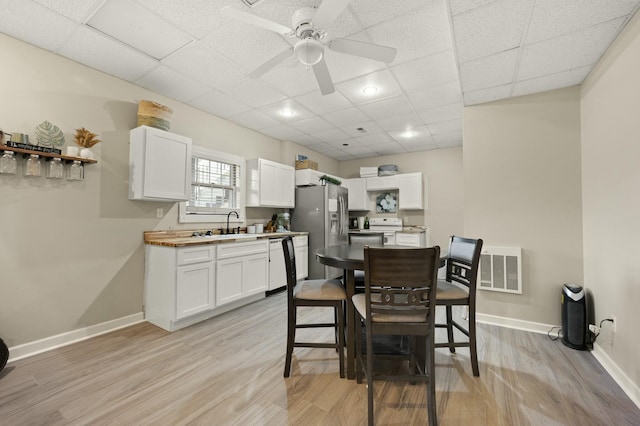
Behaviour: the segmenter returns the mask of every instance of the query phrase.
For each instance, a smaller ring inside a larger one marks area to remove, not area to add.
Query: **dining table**
[[[318,249],[315,251],[316,259],[322,264],[338,268],[343,270],[343,281],[345,288],[347,297],[346,310],[346,333],[347,379],[355,379],[355,361],[356,357],[355,348],[355,341],[357,334],[355,311],[352,301],[352,297],[355,293],[355,287],[354,270],[364,270],[364,244],[339,244]],[[374,247],[380,247],[396,249],[411,249],[411,247],[406,246],[386,245],[368,244],[365,246]],[[440,266],[444,264],[444,259],[441,259]]]

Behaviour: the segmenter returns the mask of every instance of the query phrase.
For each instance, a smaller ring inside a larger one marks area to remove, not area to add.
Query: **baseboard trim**
[[[60,334],[9,348],[10,356],[8,363],[15,361],[74,343],[104,334],[113,331],[139,323],[144,321],[144,315],[141,311],[140,313],[135,314],[83,328]]]
[[[630,399],[640,408],[640,387],[634,383],[624,371],[595,343],[591,352],[594,357],[621,388]],[[476,313],[477,322],[492,325],[515,329],[549,335],[555,337],[559,335],[560,327],[549,324],[540,323],[521,320],[491,315]],[[549,332],[553,327],[553,332]]]
[[[596,359],[607,372],[618,384],[622,389],[636,405],[640,409],[640,387],[632,381],[629,377],[609,356],[596,342],[592,351],[591,352]]]
[[[557,337],[560,331],[560,326],[516,319],[485,314],[476,313],[477,322],[492,325],[501,326],[503,327],[542,334],[548,334],[553,337]]]

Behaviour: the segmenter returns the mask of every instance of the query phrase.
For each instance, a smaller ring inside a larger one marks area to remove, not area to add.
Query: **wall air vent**
[[[510,293],[521,294],[522,292],[521,248],[509,247],[490,247],[484,246],[481,252],[480,260],[478,289]]]

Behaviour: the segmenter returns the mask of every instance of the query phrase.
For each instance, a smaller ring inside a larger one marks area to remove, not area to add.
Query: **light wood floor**
[[[286,299],[283,293],[174,333],[144,323],[9,364],[0,375],[0,424],[5,425],[304,425],[366,425],[366,385],[339,378],[336,351],[324,349],[296,349],[291,378],[282,377],[285,347]],[[480,378],[472,377],[467,348],[452,356],[445,348],[436,350],[437,411],[440,425],[640,425],[640,411],[588,352],[574,351],[541,335],[479,324]],[[427,424],[424,385],[375,382],[377,421],[379,425]],[[303,311],[306,319],[318,320],[317,311]],[[319,316],[331,315],[329,310]]]

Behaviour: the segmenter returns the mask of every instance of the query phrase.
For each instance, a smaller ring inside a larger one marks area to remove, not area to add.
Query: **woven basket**
[[[169,130],[170,126],[170,121],[172,116],[173,110],[168,107],[152,101],[144,100],[139,101],[138,114],[138,126],[144,125],[165,130]]]

